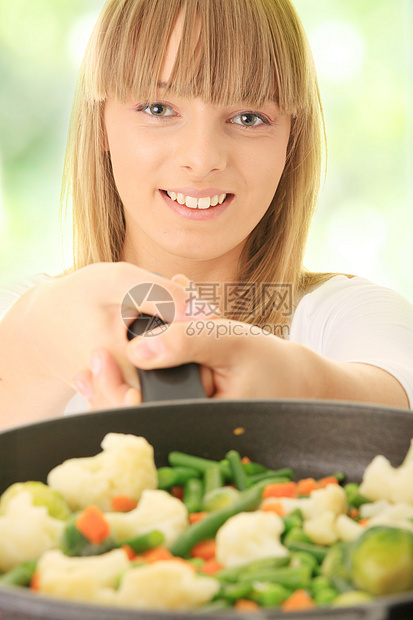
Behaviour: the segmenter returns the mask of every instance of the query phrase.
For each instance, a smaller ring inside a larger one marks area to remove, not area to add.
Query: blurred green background
[[[413,278],[409,275],[413,261],[413,42],[413,0],[294,0],[309,37],[318,71],[325,112],[329,147],[327,179],[309,240],[306,263],[310,269],[356,273],[397,290],[413,301]],[[42,271],[55,274],[70,264],[70,237],[63,248],[58,218],[60,186],[66,136],[76,77],[82,54],[94,22],[103,4],[103,0],[0,0],[0,283]]]

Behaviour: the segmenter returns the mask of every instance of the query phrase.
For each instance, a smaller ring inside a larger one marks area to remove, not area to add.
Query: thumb
[[[137,337],[128,344],[128,357],[133,364],[142,369],[148,369],[177,366],[185,363],[194,362],[215,369],[235,364],[241,342],[245,340],[236,335],[242,335],[244,328],[244,324],[226,320],[214,320],[190,322],[174,322],[165,330],[158,333],[156,329],[149,335]]]

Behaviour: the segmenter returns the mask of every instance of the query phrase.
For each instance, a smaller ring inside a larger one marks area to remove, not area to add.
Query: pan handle
[[[200,368],[198,364],[194,363],[189,363],[180,366],[161,369],[147,370],[137,369],[141,386],[143,402],[165,401],[187,399],[197,399],[206,397],[205,391],[200,376]],[[128,328],[127,336],[129,340],[141,335],[150,329],[161,326],[167,327],[164,321],[157,317],[142,313]]]

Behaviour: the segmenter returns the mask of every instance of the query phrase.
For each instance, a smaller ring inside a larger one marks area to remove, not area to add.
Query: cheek
[[[116,132],[109,136],[109,146],[111,157],[113,173],[116,185],[119,193],[123,201],[126,201],[139,190],[139,194],[145,191],[154,179],[154,175],[160,164],[160,149],[154,140],[147,140],[135,136],[129,132],[125,133]]]

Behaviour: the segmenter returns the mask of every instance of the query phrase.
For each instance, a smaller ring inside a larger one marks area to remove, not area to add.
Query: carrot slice
[[[297,483],[290,481],[292,482],[275,483],[271,483],[265,486],[262,496],[263,500],[270,497],[297,497]]]
[[[255,601],[254,601],[246,599],[238,599],[235,604],[234,607],[239,611],[246,611],[244,612],[255,611],[261,608],[260,607]]]
[[[143,553],[142,555],[147,563],[152,563],[158,561],[160,561],[176,559],[174,555],[165,547],[161,546],[158,546]]]
[[[281,517],[285,516],[285,512],[282,504],[278,501],[269,501],[264,503],[260,506],[260,510],[264,511],[265,512],[272,512],[276,514]]]
[[[251,463],[251,459],[247,456],[245,456],[241,458],[241,462],[244,464],[246,464]]]
[[[96,505],[90,505],[85,508],[76,519],[75,524],[77,529],[93,544],[101,544],[110,534],[110,526],[101,510]]]
[[[178,499],[183,500],[184,492],[184,488],[181,486],[172,486],[171,488],[171,492],[172,496]]]
[[[120,495],[112,498],[111,501],[111,507],[113,511],[120,512],[128,512],[132,510],[137,507],[137,501],[127,496]]]
[[[204,559],[206,561],[215,558],[216,552],[216,544],[215,539],[208,539],[210,540],[201,541],[192,548],[190,553],[192,557]]]
[[[318,482],[319,488],[325,488],[327,485],[332,484],[339,484],[338,479],[334,476],[326,476],[328,477],[321,478]]]
[[[138,557],[130,545],[124,544],[126,545],[122,545],[121,547],[125,552],[129,560],[136,560],[137,556]]]
[[[313,478],[304,478],[306,479],[302,479],[297,482],[297,493],[300,495],[310,495],[311,492],[315,490],[320,488],[320,487],[317,481]]]
[[[192,524],[203,519],[204,518],[208,515],[208,512],[206,511],[203,511],[199,512],[194,512],[189,514],[189,522]]]
[[[214,559],[216,558],[212,558],[212,559],[205,561],[203,565],[201,566],[199,570],[203,573],[208,575],[212,575],[218,572],[224,568],[224,566]]]
[[[40,591],[40,578],[39,574],[35,572],[32,577],[30,584],[30,588],[35,591]]]
[[[282,603],[281,607],[283,611],[291,611],[311,609],[316,607],[316,603],[308,593],[305,589],[297,589]]]

